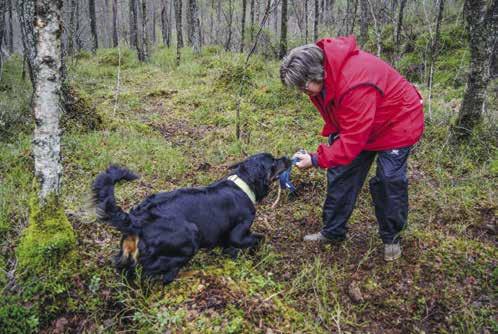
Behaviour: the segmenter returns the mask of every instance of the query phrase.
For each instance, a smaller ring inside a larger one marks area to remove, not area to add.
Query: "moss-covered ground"
[[[349,224],[349,238],[342,245],[309,245],[302,242],[303,235],[321,229],[321,205],[325,195],[325,172],[316,170],[292,172],[299,195],[289,198],[285,195],[276,209],[271,209],[277,187],[259,207],[253,229],[267,236],[264,245],[253,255],[245,254],[235,260],[224,257],[219,250],[201,251],[181,272],[179,278],[166,287],[147,283],[140,286],[129,284],[113,270],[111,258],[119,246],[119,232],[98,222],[88,205],[91,181],[111,163],[124,165],[142,176],[139,180],[117,186],[117,201],[126,209],[140,202],[147,194],[189,186],[205,185],[226,175],[228,165],[256,152],[267,151],[279,156],[291,154],[300,148],[313,150],[320,141],[321,118],[302,94],[284,89],[278,78],[278,62],[252,57],[244,86],[240,87],[245,57],[208,47],[196,58],[185,48],[181,65],[176,68],[174,50],[157,49],[149,64],[139,64],[130,50],[100,50],[96,56],[83,53],[68,62],[73,109],[63,123],[63,206],[76,235],[76,249],[69,253],[77,267],[72,269],[65,284],[38,283],[23,279],[16,263],[16,248],[29,217],[32,168],[29,122],[19,121],[22,126],[0,144],[0,290],[0,333],[52,332],[227,333],[435,333],[489,333],[498,331],[496,297],[498,281],[496,237],[497,227],[498,152],[496,148],[496,128],[487,120],[468,143],[457,147],[449,143],[448,125],[456,114],[460,101],[453,87],[435,87],[432,120],[428,121],[424,138],[414,150],[409,167],[411,209],[408,227],[403,236],[403,257],[395,263],[385,263],[367,185],[363,189]],[[1,87],[2,101],[9,98],[9,91],[29,91],[27,83],[15,79]],[[6,66],[6,75],[20,78],[20,61],[14,58]],[[236,108],[240,102],[241,139],[235,138]],[[27,108],[28,98],[19,98],[17,109]]]

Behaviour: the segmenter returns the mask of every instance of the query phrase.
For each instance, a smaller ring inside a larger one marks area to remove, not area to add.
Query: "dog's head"
[[[249,157],[243,161],[228,167],[234,170],[233,174],[236,174],[245,181],[254,193],[258,202],[264,198],[268,193],[270,189],[270,184],[278,178],[280,174],[291,166],[291,161],[288,157],[274,158],[270,153],[260,153]]]

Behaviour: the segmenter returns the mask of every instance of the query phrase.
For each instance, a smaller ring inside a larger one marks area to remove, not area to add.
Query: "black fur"
[[[257,246],[262,236],[249,232],[255,216],[255,208],[248,196],[234,183],[226,179],[220,180],[206,187],[181,189],[151,195],[127,214],[116,204],[114,194],[114,184],[119,181],[137,179],[136,175],[124,168],[111,166],[98,176],[93,185],[93,190],[99,218],[118,229],[123,235],[117,267],[132,270],[136,264],[129,254],[123,251],[123,240],[130,237],[138,236],[138,261],[147,276],[161,275],[164,283],[170,283],[176,276],[180,268],[188,262],[200,248],[223,247],[226,253],[236,257],[238,250]],[[275,180],[279,174],[289,167],[291,162],[288,158],[275,159],[271,154],[261,153],[250,157],[231,167],[232,173],[244,180],[255,194],[257,202],[261,201],[269,192],[271,182]]]

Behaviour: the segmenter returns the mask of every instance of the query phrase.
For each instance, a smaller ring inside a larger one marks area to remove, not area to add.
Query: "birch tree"
[[[36,48],[37,52],[34,62],[34,71],[36,72],[32,102],[32,107],[35,119],[35,127],[33,141],[33,150],[35,173],[40,185],[39,200],[43,204],[50,195],[58,196],[60,191],[62,172],[60,153],[60,131],[59,122],[62,111],[61,94],[61,43],[60,36],[62,31],[61,14],[62,0],[37,0],[37,15],[34,24],[36,36]]]

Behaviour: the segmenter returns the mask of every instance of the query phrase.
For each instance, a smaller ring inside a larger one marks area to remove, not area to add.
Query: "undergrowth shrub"
[[[140,65],[137,58],[136,53],[130,49],[126,48],[120,48],[122,49],[115,48],[110,49],[99,49],[97,55],[97,60],[100,65],[116,66],[120,66],[124,69],[125,68],[132,68],[136,67]]]
[[[2,72],[2,79],[0,83],[0,141],[10,141],[15,140],[20,133],[26,133],[32,131],[34,124],[30,110],[30,101],[32,89],[28,74],[23,81],[22,74],[22,59],[17,56],[13,56],[5,62]]]
[[[39,321],[36,313],[32,307],[25,307],[21,305],[21,301],[18,297],[12,296],[0,295],[0,332],[4,334],[28,334],[37,332]]]

